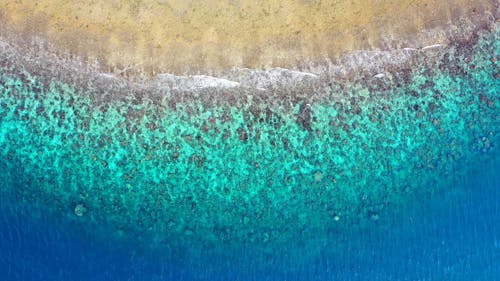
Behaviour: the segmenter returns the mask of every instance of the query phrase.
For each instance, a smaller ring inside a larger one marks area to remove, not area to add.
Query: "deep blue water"
[[[161,254],[151,254],[134,248],[133,240],[126,247],[97,239],[86,234],[79,234],[77,226],[59,225],[57,219],[52,216],[38,212],[34,206],[24,206],[4,193],[1,201],[0,228],[0,280],[486,280],[500,280],[500,167],[497,156],[494,162],[474,170],[462,184],[425,202],[416,202],[401,213],[396,213],[388,220],[361,233],[344,233],[342,237],[332,237],[329,244],[324,246],[316,261],[306,264],[283,264],[278,256],[269,256],[270,271],[252,272],[252,263],[243,268],[228,267],[230,260],[211,261],[210,267],[217,263],[225,273],[215,275],[190,269],[189,260],[181,264],[162,258]]]

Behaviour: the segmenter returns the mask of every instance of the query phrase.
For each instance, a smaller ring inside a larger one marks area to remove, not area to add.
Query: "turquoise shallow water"
[[[345,77],[326,77],[319,82],[261,92],[254,89],[215,90],[204,93],[180,93],[157,87],[127,84],[111,79],[92,79],[84,73],[48,67],[10,52],[4,45],[0,63],[0,160],[3,206],[23,205],[20,212],[35,220],[51,222],[56,218],[61,227],[70,229],[67,235],[118,245],[141,255],[160,255],[166,264],[181,264],[202,279],[225,272],[227,280],[245,275],[263,279],[257,272],[287,271],[290,276],[302,276],[301,280],[324,279],[327,273],[308,268],[312,263],[326,269],[329,258],[347,253],[343,245],[355,248],[358,253],[368,245],[351,237],[362,237],[361,233],[370,233],[366,239],[381,239],[380,231],[396,231],[408,213],[425,202],[470,191],[470,179],[479,167],[497,171],[498,150],[500,63],[499,26],[493,25],[477,31],[476,36],[459,40],[445,48],[417,54],[406,65],[388,67],[383,78],[361,71]],[[359,265],[345,261],[355,271]],[[188,280],[191,273],[179,273]]]

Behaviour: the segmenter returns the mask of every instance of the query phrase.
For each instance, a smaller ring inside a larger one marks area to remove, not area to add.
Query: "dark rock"
[[[303,127],[305,129],[309,131],[312,131],[312,126],[311,128],[312,122],[312,111],[310,105],[306,103],[304,103],[300,106],[299,113],[297,116],[297,123]]]

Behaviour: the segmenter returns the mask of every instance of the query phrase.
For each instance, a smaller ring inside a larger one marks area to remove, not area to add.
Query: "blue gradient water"
[[[500,272],[500,168],[498,154],[495,161],[484,167],[477,167],[477,171],[468,176],[454,194],[441,194],[427,202],[420,202],[403,214],[395,215],[392,221],[362,233],[352,233],[345,237],[332,237],[331,242],[348,241],[344,244],[325,247],[324,252],[312,263],[302,265],[298,268],[287,268],[280,263],[280,257],[270,255],[268,262],[279,265],[270,272],[252,273],[251,264],[246,268],[229,268],[226,276],[204,276],[204,272],[191,272],[188,263],[181,264],[162,259],[160,255],[136,252],[133,245],[117,245],[104,241],[95,241],[93,237],[83,236],[69,227],[60,227],[54,218],[41,215],[33,219],[33,207],[20,204],[15,199],[3,197],[0,216],[0,264],[1,280],[295,280],[482,280],[486,281],[499,280]],[[220,265],[230,261],[216,261]]]

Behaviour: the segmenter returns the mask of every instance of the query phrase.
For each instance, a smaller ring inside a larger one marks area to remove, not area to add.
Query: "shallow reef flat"
[[[114,71],[142,72],[150,75],[165,72],[178,74],[204,72],[216,72],[234,67],[262,68],[275,67],[293,68],[303,66],[311,61],[336,59],[347,52],[359,50],[385,50],[408,47],[416,48],[448,41],[449,25],[459,25],[464,18],[473,19],[486,13],[494,13],[499,3],[491,0],[428,0],[408,1],[352,0],[348,1],[284,0],[239,0],[235,1],[217,0],[204,1],[194,0],[181,0],[71,1],[65,0],[17,1],[1,0],[0,22],[16,27],[16,32],[24,36],[40,36],[55,44],[61,49],[69,51],[91,62],[97,60]]]
[[[473,21],[463,21],[445,44],[380,51],[349,52],[336,63],[312,63],[309,70],[274,68],[266,70],[239,68],[224,72],[221,76],[163,74],[148,78],[128,78],[106,72],[70,53],[57,53],[58,47],[39,39],[14,37],[6,28],[0,40],[0,162],[2,193],[11,194],[28,204],[36,204],[85,231],[105,233],[108,239],[132,238],[145,247],[170,249],[185,256],[249,247],[267,252],[293,245],[288,255],[299,254],[308,242],[379,223],[405,205],[454,188],[454,184],[469,172],[473,163],[488,161],[498,155],[498,122],[500,87],[500,26],[495,14],[486,13]]]

